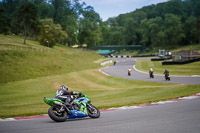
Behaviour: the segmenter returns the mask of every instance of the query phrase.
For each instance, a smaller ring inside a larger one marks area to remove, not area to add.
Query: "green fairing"
[[[79,100],[75,100],[74,104],[78,104],[81,105],[80,111],[84,112],[87,116],[88,115],[87,108],[86,104],[88,103],[89,105],[91,102],[91,101],[87,95],[83,95],[82,99],[83,98],[87,98],[83,100],[81,100],[81,103]]]
[[[77,103],[74,104],[80,104],[81,106],[80,111],[84,112],[87,116],[88,114],[86,106],[86,103],[75,102]]]
[[[88,99],[88,102],[90,105],[91,101],[88,96],[89,95],[84,95],[84,97]]]
[[[55,101],[65,104],[64,103],[64,102],[56,98],[48,98],[44,97],[44,102],[51,106],[55,106],[56,105],[52,102]]]
[[[82,98],[87,98],[86,102],[85,100],[80,102],[78,100],[73,103],[77,104],[81,105],[80,111],[84,112],[87,116],[88,115],[86,103],[91,103],[91,101],[87,95],[83,95],[85,96]],[[65,104],[64,103],[64,102],[59,99],[55,98],[48,98],[44,97],[44,102],[51,106],[57,106],[52,102],[55,101]]]

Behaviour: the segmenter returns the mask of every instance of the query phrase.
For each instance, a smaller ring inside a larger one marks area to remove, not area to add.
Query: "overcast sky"
[[[123,14],[128,13],[135,10],[144,7],[142,6],[146,6],[150,5],[165,2],[170,0],[81,0],[81,1],[86,3],[86,4],[91,6],[95,8],[93,9],[99,14],[103,21],[105,21],[110,17],[115,17],[119,15],[119,14]]]

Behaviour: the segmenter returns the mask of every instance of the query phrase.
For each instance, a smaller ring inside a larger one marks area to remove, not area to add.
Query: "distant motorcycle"
[[[154,75],[152,71],[150,71],[149,74],[150,74],[150,78],[154,78]]]
[[[114,61],[114,67],[116,65],[116,61]]]
[[[64,108],[63,104],[64,106],[64,102],[59,99],[55,98],[48,98],[44,97],[44,102],[49,105],[51,106],[48,111],[48,114],[51,119],[57,122],[63,122],[67,120],[67,119],[80,118],[86,117],[88,116],[92,118],[98,118],[100,117],[100,113],[99,109],[95,107],[95,106],[91,104],[91,101],[87,95],[83,95],[82,97],[78,97],[73,101],[72,105],[73,106],[69,108],[65,106]]]
[[[131,70],[129,68],[128,72],[128,76],[131,76]]]
[[[168,73],[165,74],[165,79],[166,81],[170,81],[170,77]]]

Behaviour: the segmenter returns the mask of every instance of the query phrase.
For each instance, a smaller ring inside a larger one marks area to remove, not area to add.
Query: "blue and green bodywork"
[[[74,104],[78,104],[81,105],[79,110],[71,110],[72,114],[68,117],[68,119],[77,118],[85,117],[88,116],[87,107],[86,105],[91,103],[91,101],[87,95],[83,95],[83,97],[81,97],[75,100],[74,103]],[[59,99],[55,98],[48,98],[44,97],[44,102],[51,106],[58,106],[53,102],[59,102],[60,104],[64,104],[64,102]]]

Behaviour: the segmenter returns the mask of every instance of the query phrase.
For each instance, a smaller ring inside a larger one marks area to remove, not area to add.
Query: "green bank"
[[[50,49],[39,45],[38,42],[28,40],[27,46],[22,45],[23,39],[19,37],[6,36],[0,35],[0,69],[1,73],[0,78],[0,118],[4,118],[18,116],[24,116],[40,114],[46,114],[49,107],[43,101],[43,97],[54,97],[56,91],[59,87],[60,84],[67,84],[71,90],[81,92],[88,95],[91,99],[93,104],[99,108],[104,109],[112,107],[116,107],[141,104],[144,103],[148,103],[163,100],[170,99],[193,94],[200,92],[200,85],[189,85],[171,84],[157,83],[138,81],[128,80],[104,75],[97,70],[101,68],[98,64],[106,59],[92,51],[84,51],[61,46],[58,45],[54,48]]]

